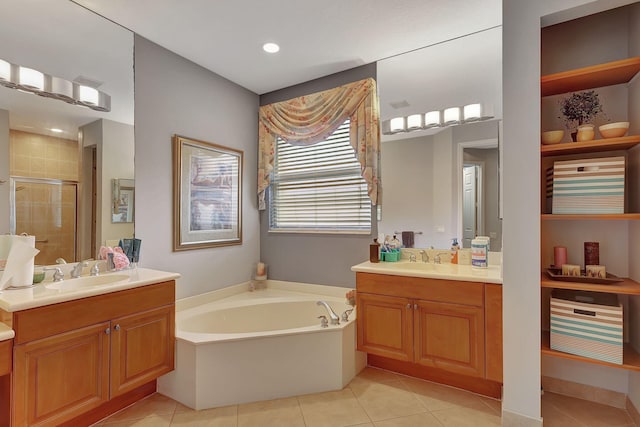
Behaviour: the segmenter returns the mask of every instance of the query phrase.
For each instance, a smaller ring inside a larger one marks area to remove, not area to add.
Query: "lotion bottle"
[[[451,264],[458,264],[458,256],[459,244],[456,237],[452,239],[451,254]]]
[[[370,244],[370,262],[373,263],[378,263],[379,261],[379,257],[380,245],[377,238],[374,238],[372,244]]]

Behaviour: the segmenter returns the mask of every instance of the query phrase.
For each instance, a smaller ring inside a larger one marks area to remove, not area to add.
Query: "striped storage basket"
[[[553,167],[546,168],[545,183],[545,213],[552,212],[553,192],[553,171],[554,171]]]
[[[553,173],[553,191],[552,214],[615,214],[624,213],[625,189],[625,156],[615,157],[584,159],[554,162]]]
[[[623,364],[623,311],[622,306],[618,301],[617,295],[612,294],[582,291],[560,290],[556,289],[552,293],[550,305],[551,316],[550,333],[550,345],[552,349],[617,364]]]

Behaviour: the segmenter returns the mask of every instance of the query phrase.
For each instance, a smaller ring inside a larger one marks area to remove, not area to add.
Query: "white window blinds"
[[[367,184],[361,176],[361,167],[357,160],[349,140],[349,119],[324,141],[308,146],[293,146],[278,137],[277,141],[270,197],[270,231],[321,232],[338,232],[369,233],[371,228],[371,202],[367,192]]]

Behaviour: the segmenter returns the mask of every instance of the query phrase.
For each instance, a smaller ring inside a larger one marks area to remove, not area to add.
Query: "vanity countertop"
[[[14,330],[4,323],[0,322],[0,342],[14,338],[15,335]]]
[[[110,283],[87,286],[78,286],[83,278],[77,279],[66,279],[61,282],[53,282],[49,279],[30,288],[14,290],[0,290],[0,309],[11,312],[49,305],[73,300],[115,292],[179,278],[181,274],[137,267],[136,269],[119,271],[102,274],[98,277],[119,276],[120,280],[114,283]],[[3,335],[2,329],[0,329],[0,340]]]
[[[405,260],[397,262],[386,262],[372,263],[368,261],[362,263],[351,267],[351,271],[392,275],[416,277],[439,279],[488,283],[502,284],[501,265],[490,265],[487,269],[474,268],[470,265],[446,264],[427,264],[420,262],[410,262]]]

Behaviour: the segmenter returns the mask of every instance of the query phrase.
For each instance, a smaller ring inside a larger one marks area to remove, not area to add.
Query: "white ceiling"
[[[256,93],[261,94],[420,48],[500,25],[501,21],[501,0],[335,0],[313,1],[289,0],[137,0],[73,0],[164,47]],[[279,43],[281,50],[276,54],[266,54],[260,47],[267,41]]]
[[[76,138],[77,127],[101,117],[125,123],[133,124],[133,36],[128,29],[258,94],[264,93],[379,60],[379,82],[383,119],[393,114],[384,104],[405,98],[416,111],[423,111],[423,101],[446,108],[459,93],[476,100],[474,84],[461,84],[472,69],[483,70],[482,61],[495,62],[494,54],[482,55],[489,48],[481,45],[475,53],[459,49],[460,40],[470,40],[492,34],[501,22],[501,0],[327,0],[323,1],[277,0],[21,0],[2,0],[3,10],[12,12],[0,14],[0,58],[41,70],[46,73],[72,80],[80,76],[105,83],[99,88],[112,96],[112,113],[103,113],[0,87],[0,109],[10,109],[10,127],[44,133],[38,128],[59,127],[68,131],[63,137]],[[455,79],[436,80],[427,94],[408,83],[430,74],[452,76],[450,66],[457,67]],[[261,45],[269,40],[281,45],[280,53],[270,55],[262,51]],[[115,25],[84,9],[81,5],[123,26]],[[408,70],[425,69],[424,73],[407,78]]]

